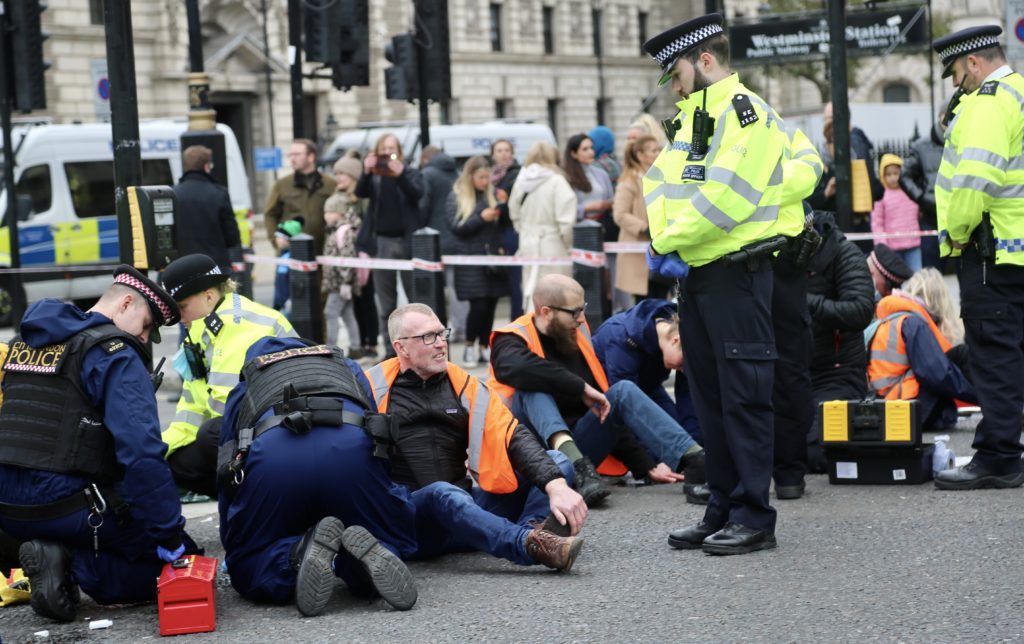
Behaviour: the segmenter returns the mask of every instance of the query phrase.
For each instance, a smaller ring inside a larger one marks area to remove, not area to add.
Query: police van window
[[[109,161],[66,162],[64,166],[75,212],[79,218],[86,218],[116,215],[114,196],[114,178],[113,163]],[[173,181],[169,161],[165,159],[147,159],[142,161],[142,185],[172,185]]]
[[[21,196],[27,196],[31,201],[31,214],[36,214],[50,210],[52,198],[50,167],[46,164],[28,167],[21,175],[16,186],[16,195]],[[27,218],[24,213],[18,218],[22,220]]]

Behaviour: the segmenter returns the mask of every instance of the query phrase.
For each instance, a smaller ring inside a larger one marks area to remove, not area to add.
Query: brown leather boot
[[[583,539],[579,537],[561,537],[545,530],[534,529],[529,532],[526,539],[526,553],[537,562],[553,569],[565,571],[570,570],[583,544]]]

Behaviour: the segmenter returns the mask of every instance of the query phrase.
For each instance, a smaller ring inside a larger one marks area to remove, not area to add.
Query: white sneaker
[[[487,365],[490,363],[490,359],[491,351],[489,347],[483,347],[480,351],[480,358],[479,362],[483,365]]]
[[[462,363],[465,368],[474,368],[478,366],[480,361],[480,350],[477,344],[465,346]]]

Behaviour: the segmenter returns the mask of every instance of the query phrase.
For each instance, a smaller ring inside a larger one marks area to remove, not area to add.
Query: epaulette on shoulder
[[[994,96],[996,92],[999,85],[999,80],[994,80],[983,83],[979,89],[978,94],[980,96]]]

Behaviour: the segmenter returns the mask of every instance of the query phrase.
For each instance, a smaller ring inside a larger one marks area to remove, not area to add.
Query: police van
[[[493,141],[504,138],[512,143],[517,162],[522,163],[530,147],[539,140],[556,145],[555,137],[547,125],[523,121],[498,120],[479,123],[451,125],[434,125],[429,128],[431,144],[440,148],[460,166],[469,158],[476,155],[488,155]],[[401,144],[404,156],[411,166],[417,166],[421,150],[419,124],[411,122],[391,123],[368,123],[355,130],[338,135],[322,156],[323,164],[328,166],[351,149],[364,156],[373,149],[378,138],[387,133],[394,134]]]
[[[50,272],[24,272],[22,278],[27,303],[46,297],[85,302],[98,297],[110,283],[110,270],[89,270],[90,265],[110,265],[119,263],[118,227],[115,212],[112,131],[109,123],[71,124],[40,124],[16,125],[12,133],[15,160],[16,205],[21,266],[26,269],[55,268]],[[187,127],[186,120],[156,120],[139,122],[143,185],[174,185],[182,174],[180,137]],[[244,247],[251,247],[253,210],[249,182],[237,140],[229,126],[217,124],[225,139],[229,192]],[[10,276],[0,274],[0,325],[10,324]],[[5,221],[0,229],[0,265],[10,266],[10,231]],[[6,194],[0,194],[0,213],[6,213]]]

